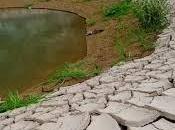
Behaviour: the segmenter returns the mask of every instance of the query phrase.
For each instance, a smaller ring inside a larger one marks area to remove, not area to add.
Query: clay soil
[[[87,56],[84,60],[88,63],[93,64],[93,63],[98,65],[104,70],[110,68],[113,64],[118,62],[119,58],[119,54],[115,47],[116,38],[116,34],[117,32],[116,27],[119,23],[119,21],[110,19],[111,20],[104,20],[103,12],[103,8],[114,3],[120,2],[120,0],[32,0],[1,0],[0,3],[0,7],[24,7],[29,6],[43,8],[49,8],[63,10],[70,11],[78,14],[88,19],[94,19],[96,22],[96,24],[92,26],[87,26],[87,31],[90,31],[96,29],[101,29],[105,30],[101,33],[90,36],[87,36]],[[145,51],[136,43],[129,45],[126,49],[127,52],[131,52],[132,53],[132,57],[137,58],[142,57],[151,53],[153,51]],[[137,26],[137,21],[128,16],[129,17],[126,17],[127,24],[130,26]],[[81,81],[71,81],[71,82],[67,84],[65,85],[73,84]],[[128,37],[123,32],[121,36],[125,39]]]

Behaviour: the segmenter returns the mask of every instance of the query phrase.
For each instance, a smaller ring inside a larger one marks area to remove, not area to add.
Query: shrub
[[[134,11],[141,24],[144,28],[153,30],[153,31],[162,29],[164,27],[168,24],[168,20],[167,16],[169,12],[169,4],[167,0],[135,0],[134,3]]]

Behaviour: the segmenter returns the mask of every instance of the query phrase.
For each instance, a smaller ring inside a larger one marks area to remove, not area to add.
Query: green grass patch
[[[128,13],[131,9],[132,5],[131,7],[131,2],[129,0],[125,0],[119,3],[113,4],[105,8],[103,12],[104,16],[108,18],[117,18],[122,16],[128,14]]]
[[[89,69],[84,66],[84,63],[80,62],[81,63],[69,64],[65,64],[61,69],[57,69],[53,75],[51,75],[48,81],[48,83],[52,83],[54,82],[61,83],[67,80],[72,79],[83,79],[94,76],[98,75],[101,71],[101,68],[96,65],[95,64],[93,69]]]
[[[40,96],[36,96],[32,95],[25,98],[21,97],[18,93],[19,92],[13,92],[13,93],[11,92],[6,98],[4,102],[0,104],[0,113],[6,112],[6,111],[15,109],[16,108],[27,106],[31,104],[33,104],[39,102],[39,101],[41,98]]]

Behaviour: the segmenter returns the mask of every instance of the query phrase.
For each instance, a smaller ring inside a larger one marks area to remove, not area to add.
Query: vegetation
[[[36,96],[32,95],[25,98],[22,98],[19,94],[18,92],[14,92],[12,93],[13,92],[9,93],[9,94],[3,103],[0,104],[0,113],[5,112],[9,110],[10,110],[21,107],[27,106],[31,104],[37,103],[41,98],[40,96]]]
[[[154,31],[160,30],[166,26],[168,22],[167,15],[169,12],[169,5],[168,0],[136,0],[134,6],[134,11],[136,15],[139,20],[139,21],[144,28],[153,30]]]
[[[96,24],[96,20],[94,19],[86,19],[86,23],[88,26],[92,26]]]
[[[116,48],[119,54],[119,61],[125,61],[129,59],[135,55],[133,50],[129,49],[133,47],[135,47],[138,51],[138,46],[145,52],[154,50],[155,45],[154,42],[156,38],[157,32],[161,31],[167,24],[168,22],[167,15],[169,12],[169,5],[167,1],[168,0],[136,0],[133,2],[130,0],[124,0],[119,3],[113,4],[110,6],[108,6],[104,9],[103,14],[106,18],[115,18],[117,23],[116,30]]]
[[[125,61],[131,58],[134,52],[133,50],[129,51],[127,51],[131,49],[127,49],[130,47],[136,45],[134,46],[139,46],[145,51],[149,51],[153,50],[155,46],[154,42],[156,35],[154,32],[148,32],[140,27],[138,26],[128,26],[128,24],[126,24],[122,23],[122,29],[120,25],[118,27],[117,25],[118,32],[117,30],[116,43],[116,48],[119,53],[119,61]],[[126,35],[124,36],[123,37],[123,32]]]
[[[49,80],[48,81],[49,83],[58,82],[56,83],[61,83],[67,80],[72,79],[82,79],[98,75],[101,71],[101,68],[96,65],[95,64],[95,69],[91,70],[87,70],[89,69],[85,67],[84,64],[85,63],[79,62],[81,63],[70,64],[66,64],[60,69],[56,70],[54,74],[50,76]]]
[[[128,0],[124,0],[126,1],[123,1],[118,4],[119,3],[115,4],[112,4],[112,5],[105,8],[103,12],[104,16],[110,18],[117,18],[121,16],[125,15],[130,11],[131,7],[130,1]]]

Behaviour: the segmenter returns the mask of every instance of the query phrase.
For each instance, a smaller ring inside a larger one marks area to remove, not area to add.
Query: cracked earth
[[[10,111],[0,114],[0,130],[175,130],[175,56],[175,1],[171,0],[172,10],[170,19],[171,23],[168,28],[163,31],[157,42],[157,46],[154,53],[144,58],[131,61],[123,65],[114,67],[100,75],[84,82],[71,86],[61,88],[57,91],[46,96],[40,103]]]

